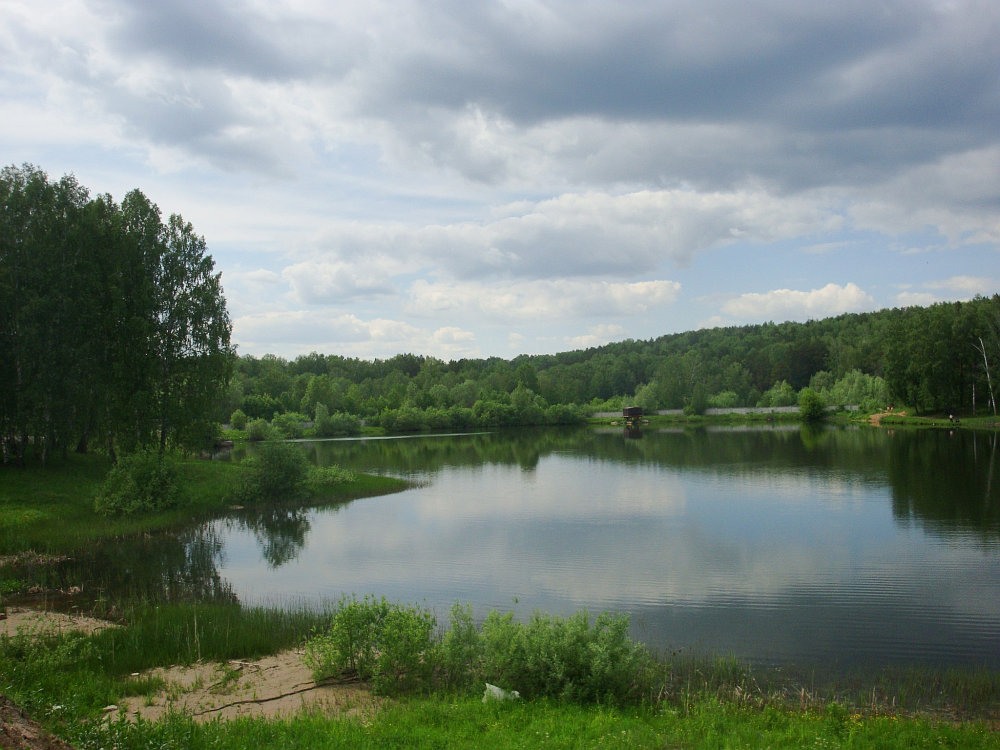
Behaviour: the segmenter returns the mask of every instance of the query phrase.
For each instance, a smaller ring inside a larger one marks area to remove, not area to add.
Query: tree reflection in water
[[[268,507],[264,508],[241,509],[233,520],[253,532],[260,546],[262,555],[271,568],[277,568],[296,558],[305,545],[307,535],[311,527],[307,510],[299,508]]]

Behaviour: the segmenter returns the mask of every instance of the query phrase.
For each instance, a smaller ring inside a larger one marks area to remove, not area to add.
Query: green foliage
[[[352,597],[342,599],[328,630],[315,636],[306,645],[304,660],[318,680],[349,675],[372,681],[373,687],[384,694],[399,694],[438,688],[475,691],[486,681],[519,691],[526,697],[548,697],[580,702],[634,703],[650,695],[655,664],[646,649],[629,638],[629,617],[604,613],[592,621],[585,612],[564,619],[535,614],[526,625],[515,621],[512,614],[491,612],[477,631],[469,606],[453,607],[451,629],[436,639],[434,615],[418,607],[409,607],[370,597],[360,600]]]
[[[331,414],[327,406],[321,402],[315,404],[314,415],[314,427],[313,434],[317,437],[330,437],[342,435],[355,435],[360,433],[361,429],[360,421],[356,416],[339,411]]]
[[[284,410],[283,406],[277,398],[269,394],[252,394],[243,398],[240,408],[250,419],[266,419],[272,417],[274,413],[279,413]]]
[[[242,411],[243,410],[238,408],[230,415],[230,423],[233,428],[237,430],[243,430],[247,427],[248,417],[246,413]]]
[[[826,404],[824,399],[819,393],[812,389],[807,387],[800,392],[798,401],[799,405],[801,419],[807,422],[817,422],[826,418]]]
[[[234,493],[239,501],[248,503],[265,501],[292,500],[300,497],[305,493],[309,469],[308,459],[298,445],[279,442],[267,442],[261,444],[255,454],[244,459],[240,465],[240,473]]]
[[[303,438],[305,431],[305,424],[308,420],[306,415],[296,412],[286,412],[281,414],[276,414],[271,421],[271,426],[278,435],[286,439],[294,439]]]
[[[690,415],[698,415],[703,414],[709,405],[708,391],[704,384],[698,382],[695,386],[690,397],[684,407],[684,413]]]
[[[830,404],[841,406],[846,405],[858,405],[862,412],[871,413],[883,410],[892,400],[887,383],[883,378],[852,370],[836,381],[824,395]]]
[[[353,471],[336,466],[325,466],[323,467],[310,467],[306,478],[305,485],[308,494],[313,497],[317,497],[330,494],[336,486],[353,483],[358,479]]]
[[[252,418],[245,425],[247,440],[251,442],[255,442],[271,440],[274,436],[275,432],[269,423],[264,418]]]
[[[0,437],[4,459],[22,463],[34,452],[44,463],[52,453],[87,449],[91,441],[123,454],[154,446],[163,451],[168,445],[198,449],[212,438],[206,419],[230,374],[233,356],[230,340],[231,326],[219,278],[204,240],[177,214],[163,221],[159,208],[137,190],[130,191],[118,206],[108,195],[93,197],[69,175],[54,183],[42,170],[26,165],[5,167],[0,174],[0,382]]]
[[[185,491],[181,483],[175,459],[168,454],[161,454],[153,450],[145,450],[122,458],[111,470],[98,492],[95,502],[95,511],[105,515],[127,515],[160,511],[176,507],[185,500]]]
[[[740,405],[739,395],[734,391],[723,391],[712,396],[708,400],[708,406],[714,408],[732,408]]]
[[[370,597],[361,600],[346,597],[341,600],[328,630],[312,639],[306,645],[304,659],[317,681],[332,677],[351,675],[370,682],[376,692],[389,695],[425,690],[430,687],[434,663],[433,653],[435,646],[432,636],[437,622],[431,613],[416,607],[409,607]]]
[[[518,690],[526,697],[552,697],[584,703],[601,702],[620,704],[638,701],[647,696],[652,684],[653,660],[643,646],[631,640],[628,633],[629,617],[602,612],[593,622],[585,611],[565,619],[535,613],[526,625],[514,621],[512,615],[492,613],[485,620],[480,634],[484,679]]]
[[[634,748],[695,747],[799,748],[803,747],[900,748],[928,747],[999,748],[1000,741],[989,723],[956,719],[953,708],[960,705],[962,716],[993,716],[999,684],[995,671],[968,677],[921,672],[848,689],[833,687],[819,695],[814,688],[765,681],[772,669],[753,672],[729,660],[666,664],[672,682],[651,701],[617,707],[604,701],[595,706],[560,700],[530,700],[484,704],[481,700],[482,684],[465,696],[449,692],[383,703],[361,720],[351,712],[306,711],[280,720],[261,718],[203,722],[177,711],[155,721],[102,718],[102,707],[158,686],[154,680],[132,678],[130,673],[172,664],[252,658],[296,646],[310,630],[330,622],[330,615],[244,608],[237,605],[131,603],[119,610],[125,625],[88,636],[70,631],[43,631],[0,638],[0,678],[5,695],[75,747],[230,749],[258,748],[409,747],[567,747]],[[468,608],[458,606],[460,626],[451,625],[471,664],[477,664],[478,636]],[[421,655],[425,617],[407,617],[403,618],[413,626],[413,637],[397,647],[403,664],[421,660],[404,645],[409,641]],[[895,699],[910,682],[935,702],[910,704],[918,714],[908,714]],[[967,698],[969,688],[985,691],[979,698]]]
[[[788,382],[783,380],[775,383],[772,387],[763,393],[757,403],[757,407],[767,408],[771,408],[792,406],[797,403],[796,395],[794,390]]]
[[[274,356],[240,358],[237,365],[243,411],[252,419],[294,409],[315,413],[321,403],[332,413],[339,411],[391,431],[405,431],[563,422],[572,412],[552,412],[552,406],[571,408],[584,403],[588,411],[618,411],[626,404],[637,404],[648,410],[682,408],[698,414],[707,406],[759,405],[765,407],[795,406],[799,390],[810,385],[832,405],[859,404],[868,412],[898,400],[926,409],[938,406],[970,411],[974,401],[985,410],[989,396],[987,369],[1000,354],[1000,294],[967,302],[842,316],[805,323],[769,324],[684,332],[646,341],[625,341],[591,349],[502,360],[498,358],[444,362],[434,358],[409,355],[371,361],[313,353],[289,362]],[[988,357],[977,352],[980,335]]]

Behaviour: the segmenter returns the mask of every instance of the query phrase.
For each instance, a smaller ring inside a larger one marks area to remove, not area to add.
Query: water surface
[[[630,612],[635,635],[655,648],[730,654],[755,662],[841,669],[858,665],[911,664],[1000,666],[1000,517],[996,471],[997,435],[957,431],[896,432],[864,429],[801,430],[797,428],[645,431],[638,439],[613,429],[495,433],[302,443],[313,461],[411,478],[418,486],[404,492],[323,509],[236,514],[170,539],[143,541],[140,555],[151,562],[160,554],[166,565],[153,574],[122,547],[116,554],[132,560],[127,582],[188,596],[321,605],[346,593],[373,594],[433,608],[444,622],[453,602],[470,602],[479,616],[491,609],[568,614],[581,609]]]

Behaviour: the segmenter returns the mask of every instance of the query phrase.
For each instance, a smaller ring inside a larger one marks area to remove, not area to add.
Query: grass
[[[110,461],[103,455],[70,455],[45,467],[34,465],[23,468],[0,466],[0,555],[11,555],[28,551],[50,554],[67,554],[95,540],[174,528],[225,511],[232,500],[233,489],[240,471],[237,463],[190,458],[179,461],[179,473],[187,489],[188,501],[182,506],[168,511],[120,517],[98,515],[94,510],[94,499],[110,467]],[[355,481],[337,484],[299,503],[316,505],[340,502],[402,490],[410,485],[396,478],[368,475],[355,475]]]
[[[671,708],[622,710],[592,709],[550,701],[486,704],[474,698],[439,697],[401,702],[387,707],[370,720],[332,719],[316,714],[276,721],[248,719],[199,725],[179,715],[157,724],[118,724],[94,731],[79,747],[150,747],[295,749],[318,748],[618,748],[906,748],[1000,748],[1000,738],[983,726],[956,726],[917,719],[858,716],[834,706],[817,712],[752,711],[705,698],[693,703],[685,713]]]
[[[377,712],[362,719],[313,712],[279,720],[246,719],[200,724],[176,714],[157,722],[102,721],[102,708],[126,695],[142,695],[163,688],[159,681],[136,674],[154,666],[260,656],[298,645],[330,621],[330,612],[291,612],[234,605],[157,604],[137,601],[111,612],[124,626],[87,636],[69,633],[0,638],[0,691],[78,748],[274,748],[401,747],[582,748],[745,747],[918,748],[923,747],[1000,748],[1000,736],[982,721],[938,713],[934,706],[963,701],[981,718],[994,717],[1000,701],[1000,675],[914,672],[886,673],[864,688],[858,683],[816,691],[768,684],[749,667],[730,660],[694,660],[673,656],[662,661],[666,682],[659,698],[628,705],[586,704],[552,698],[482,703],[482,687],[387,700]]]

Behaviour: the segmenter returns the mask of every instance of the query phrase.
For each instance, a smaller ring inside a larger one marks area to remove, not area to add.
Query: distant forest
[[[617,409],[628,402],[652,409],[681,409],[698,414],[708,407],[792,405],[807,387],[821,396],[828,406],[856,404],[871,412],[895,403],[918,412],[995,413],[993,369],[1000,354],[1000,294],[968,301],[846,315],[815,321],[708,329],[555,354],[448,361],[408,353],[371,361],[313,352],[290,361],[274,356],[239,356],[229,389],[219,407],[218,419],[262,429],[267,421],[291,435],[302,421],[315,421],[317,435],[357,431],[359,419],[394,430],[570,422],[599,409]]]

